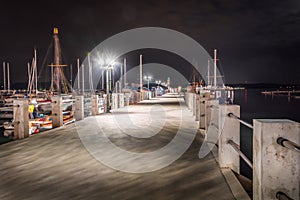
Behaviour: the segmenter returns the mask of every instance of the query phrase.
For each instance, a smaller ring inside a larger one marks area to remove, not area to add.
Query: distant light
[[[53,33],[56,35],[58,35],[58,28],[56,27],[54,27],[54,29]]]

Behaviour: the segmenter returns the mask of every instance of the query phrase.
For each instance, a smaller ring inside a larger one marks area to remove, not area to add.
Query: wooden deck
[[[96,160],[86,149],[81,141],[75,123],[67,126],[44,132],[26,139],[11,142],[0,146],[0,200],[12,199],[27,199],[33,200],[48,199],[141,199],[224,199],[229,200],[234,198],[214,158],[211,154],[202,159],[198,159],[198,153],[203,140],[202,135],[198,134],[186,152],[177,160],[170,165],[157,171],[136,174],[119,171],[111,168]],[[173,138],[176,133],[178,120],[169,116],[159,134],[149,138],[135,139],[129,136],[120,137],[120,127],[111,126],[113,113],[97,116],[102,125],[112,134],[108,136],[115,144],[128,151],[141,152],[149,152],[164,146]],[[147,119],[143,119],[143,113],[152,105],[152,103],[130,106],[135,112],[130,112],[130,117],[137,120],[141,126],[135,133],[143,133]],[[167,102],[161,105],[165,112],[172,112],[180,109],[178,104]],[[185,106],[182,110],[186,113],[185,120],[191,122],[182,124],[188,128],[197,124]],[[122,131],[133,131],[127,127]],[[122,112],[116,112],[115,115],[122,115]],[[89,117],[84,121],[88,123]],[[122,156],[119,161],[122,162]]]

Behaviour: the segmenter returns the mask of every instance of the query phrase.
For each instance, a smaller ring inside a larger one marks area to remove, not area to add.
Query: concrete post
[[[188,93],[185,93],[185,102],[187,106],[188,110],[189,108],[189,97]]]
[[[196,114],[196,105],[197,95],[194,93],[192,93],[193,102],[192,107],[192,111],[194,117]]]
[[[98,115],[99,113],[99,96],[97,95],[92,95],[92,115]]]
[[[119,107],[122,108],[124,107],[124,94],[123,93],[119,93],[118,95],[119,99]]]
[[[12,104],[16,106],[13,109],[13,115],[15,124],[14,125],[14,133],[17,139],[22,139],[28,137],[29,137],[29,119],[28,104],[28,100],[14,100]]]
[[[118,102],[119,98],[118,100],[118,94],[117,93],[113,93],[112,96],[112,110],[119,108],[118,107]]]
[[[109,113],[111,108],[110,105],[110,94],[105,94],[103,95],[104,99],[104,111],[105,113]]]
[[[143,91],[142,91],[138,94],[140,94],[139,97],[138,103],[139,102],[144,100],[143,97]]]
[[[205,102],[205,130],[207,131],[210,124],[210,122],[212,118],[213,114],[212,116],[212,111],[218,108],[215,108],[219,106],[219,101],[217,100],[208,100],[206,101]]]
[[[62,106],[62,97],[58,96],[53,96],[51,100],[52,102],[52,127],[54,128],[59,127],[63,125],[63,121]]]
[[[189,110],[190,110],[190,106],[191,102],[190,93],[185,93],[185,98],[186,104]]]
[[[235,116],[240,117],[240,106],[238,105],[219,105],[220,116],[219,123],[219,135],[218,146],[219,164],[221,168],[229,168],[239,174],[240,172],[240,159],[239,155],[227,141],[231,140],[238,145],[240,145],[240,122],[237,120],[233,118],[228,117],[228,113],[233,113]]]
[[[78,121],[84,119],[84,96],[76,96],[75,98],[76,100],[74,106],[75,113],[74,114],[76,121]]]
[[[205,107],[206,103],[205,105],[206,99],[202,97],[199,99],[200,106],[199,109],[200,109],[199,116],[199,129],[205,129],[205,109],[206,111]]]
[[[189,93],[189,108],[192,112],[193,106],[193,94],[191,93]]]
[[[195,115],[195,120],[198,121],[200,120],[200,97],[198,94],[196,97],[196,105],[195,110],[196,108]]]
[[[124,106],[129,106],[130,98],[130,93],[125,93],[125,99]]]
[[[276,199],[276,193],[279,191],[286,193],[291,199],[299,200],[300,172],[300,157],[298,153],[277,144],[277,140],[280,136],[298,144],[300,143],[300,124],[289,120],[281,119],[267,120],[269,119],[256,119],[252,121],[254,126],[253,137],[253,199],[261,200],[266,199]]]
[[[192,110],[192,108],[193,102],[192,93],[188,93],[188,106],[189,110],[193,111]]]

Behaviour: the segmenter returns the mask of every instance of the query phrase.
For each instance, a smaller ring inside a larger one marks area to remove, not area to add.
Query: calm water
[[[246,90],[241,90],[235,91],[235,96],[234,103],[240,105],[241,113],[241,118],[251,124],[253,119],[290,119],[294,121],[300,122],[300,99],[290,99],[290,102],[287,97],[271,96],[266,96],[260,93],[266,90],[254,89],[250,89]],[[241,149],[252,161],[252,130],[242,125],[241,126]],[[241,160],[241,173],[248,177],[248,178],[252,178],[252,171],[250,167]]]

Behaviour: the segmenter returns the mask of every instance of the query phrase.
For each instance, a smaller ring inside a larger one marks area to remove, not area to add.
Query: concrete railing
[[[71,99],[67,99],[72,101],[72,109],[74,112],[74,117],[76,121],[82,120],[87,116],[94,115],[98,115],[105,112],[109,112],[110,108],[115,109],[124,107],[125,105],[129,105],[129,99],[126,100],[124,93],[113,93],[112,95],[108,95],[105,97],[100,97],[97,95],[92,95],[88,97],[82,96],[75,96]],[[3,110],[11,109],[13,112],[13,116],[14,134],[16,139],[20,139],[24,138],[29,137],[29,109],[28,111],[29,103],[29,99],[22,99],[20,100],[14,100],[13,106],[3,108]],[[60,127],[64,124],[63,119],[63,104],[66,100],[66,96],[53,96],[49,105],[51,104],[52,112],[51,116],[52,120],[52,128]],[[111,97],[111,101],[109,105],[108,98]]]
[[[209,143],[217,134],[218,154],[218,160],[221,168],[229,168],[240,175],[240,157],[253,169],[253,199],[292,199],[299,200],[300,193],[300,157],[299,153],[300,131],[300,124],[291,120],[281,119],[253,119],[253,125],[250,124],[240,119],[240,109],[239,105],[219,105],[217,101],[202,97],[192,93],[186,93],[185,96],[186,105],[195,116],[195,120],[199,121],[199,128],[204,130],[205,138]],[[248,158],[244,154],[240,149],[240,123],[253,130],[253,162]]]

